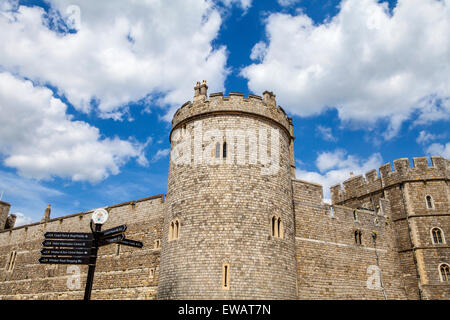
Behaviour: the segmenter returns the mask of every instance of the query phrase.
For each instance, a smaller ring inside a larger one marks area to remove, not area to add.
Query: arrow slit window
[[[226,158],[227,156],[227,144],[225,141],[223,144],[223,158]]]
[[[229,264],[224,264],[223,266],[222,283],[222,288],[226,290],[230,289],[229,288],[229,278],[230,268]]]
[[[434,205],[432,197],[429,195],[426,196],[426,200],[427,208],[430,209],[434,209]]]
[[[155,272],[155,268],[150,268],[149,276],[151,279],[154,278]]]
[[[354,233],[355,242],[357,245],[361,245],[362,243],[362,234],[360,230],[356,230]]]

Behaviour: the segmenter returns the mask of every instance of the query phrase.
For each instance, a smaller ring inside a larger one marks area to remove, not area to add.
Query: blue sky
[[[345,0],[285,0],[263,1],[247,0],[131,1],[46,0],[24,1],[2,0],[0,4],[0,110],[0,187],[4,200],[12,204],[11,212],[19,215],[19,223],[40,221],[47,203],[52,204],[52,218],[166,192],[171,116],[185,101],[192,100],[195,81],[208,80],[209,92],[241,92],[261,95],[265,89],[277,94],[277,102],[294,118],[296,177],[320,183],[325,187],[325,199],[329,198],[328,187],[348,178],[350,171],[360,174],[398,158],[437,155],[450,158],[449,130],[450,106],[450,0]]]

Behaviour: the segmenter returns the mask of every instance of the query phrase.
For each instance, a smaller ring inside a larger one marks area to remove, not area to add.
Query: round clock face
[[[95,224],[103,224],[107,221],[108,217],[108,212],[104,209],[96,209],[92,215],[92,219]]]

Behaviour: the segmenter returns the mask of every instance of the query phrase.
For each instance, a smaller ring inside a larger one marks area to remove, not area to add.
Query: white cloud
[[[277,1],[280,5],[284,7],[288,7],[300,2],[300,0],[277,0]]]
[[[170,153],[170,148],[166,148],[168,149],[161,149],[157,151],[157,152],[152,159],[152,162],[156,162],[161,159],[168,156]]]
[[[49,188],[34,180],[21,177],[11,173],[0,170],[0,193],[4,191],[2,200],[11,203],[11,208],[10,212],[17,215],[16,227],[20,222],[22,220],[24,224],[39,221],[42,217],[47,204],[53,200],[64,195],[63,193],[55,189]]]
[[[418,125],[426,125],[431,123],[435,121],[450,120],[450,97],[444,98],[439,97],[432,95],[433,96],[428,96],[421,100],[419,104],[419,107],[421,111],[419,117],[414,121],[413,126]]]
[[[0,6],[0,42],[9,44],[0,50],[0,61],[3,69],[41,83],[47,83],[58,88],[78,110],[86,112],[92,109],[91,101],[96,100],[101,115],[120,119],[129,102],[147,99],[160,106],[171,106],[168,119],[175,108],[192,96],[196,80],[208,79],[211,90],[222,91],[226,73],[226,47],[213,48],[211,43],[217,36],[221,23],[221,15],[210,0],[173,0],[169,1],[111,0],[106,6],[104,2],[85,0],[47,0],[52,9],[47,16],[42,8],[21,6],[14,12],[6,10],[7,5]],[[65,24],[77,28],[76,32],[67,29]],[[54,32],[57,27],[67,32]],[[243,1],[243,6],[250,1]]]
[[[13,213],[16,215],[16,221],[14,227],[18,227],[20,226],[29,224],[33,222],[33,219],[27,216],[22,213],[18,212]]]
[[[434,156],[436,155],[441,156],[447,159],[450,159],[450,142],[449,142],[444,145],[444,144],[435,143],[429,146],[426,151],[427,153],[428,154]]]
[[[46,187],[42,185],[36,181],[25,178],[19,177],[13,174],[4,171],[0,171],[0,190],[4,191],[3,200],[10,201],[7,199],[18,198],[22,198],[26,200],[26,202],[38,202],[45,203],[45,201],[41,201],[41,195],[46,194],[44,195],[54,197],[59,196],[64,194],[57,190]]]
[[[250,57],[253,60],[263,60],[266,52],[267,50],[267,45],[263,42],[258,42],[252,49]]]
[[[317,128],[317,131],[324,140],[329,141],[333,141],[331,142],[337,141],[337,138],[333,136],[332,129],[330,128],[319,125]]]
[[[438,135],[430,133],[424,130],[423,130],[421,131],[420,131],[419,135],[416,140],[417,143],[424,144],[430,141],[443,138],[447,135],[443,134]]]
[[[386,2],[380,3],[375,0],[343,0],[341,4],[340,12],[330,20],[322,24],[316,24],[302,12],[295,16],[279,13],[271,14],[266,21],[267,42],[256,43],[250,56],[256,62],[242,70],[242,75],[248,79],[249,88],[255,93],[270,89],[276,93],[280,104],[292,113],[302,116],[317,114],[330,107],[337,108],[341,121],[362,125],[374,125],[378,119],[389,120],[390,125],[384,135],[387,140],[396,135],[402,124],[416,110],[422,118],[432,121],[437,115],[445,112],[448,120],[450,88],[450,0],[399,0],[391,16]],[[429,102],[426,109],[422,109],[425,100]],[[438,106],[433,101],[445,101]]]
[[[374,169],[378,169],[383,163],[381,155],[379,153],[375,153],[366,159],[362,159],[359,157],[352,155],[348,155],[346,151],[338,149],[332,152],[324,152],[319,154],[316,160],[316,166],[319,171],[308,171],[300,169],[296,169],[296,178],[321,184],[324,189],[324,199],[329,203],[331,198],[329,188],[333,185],[341,183],[350,178],[350,171],[355,175],[364,174],[369,171]]]
[[[18,6],[18,0],[7,0],[0,3],[0,11],[9,11],[16,10]]]
[[[136,158],[141,165],[148,164],[143,151],[146,145],[133,141],[122,140],[118,138],[103,138],[97,128],[81,121],[74,121],[66,113],[67,106],[60,100],[54,97],[52,91],[45,87],[35,86],[31,81],[27,81],[17,78],[6,72],[0,72],[0,154],[4,154],[4,165],[18,169],[19,174],[25,177],[40,179],[49,179],[54,176],[70,178],[74,181],[86,181],[97,182],[112,174],[118,174],[122,165],[131,158]]]
[[[245,11],[249,9],[250,8],[252,4],[252,0],[219,0],[227,6],[231,6],[234,4],[236,4]]]

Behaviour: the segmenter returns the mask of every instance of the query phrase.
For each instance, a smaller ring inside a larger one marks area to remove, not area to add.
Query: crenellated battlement
[[[83,216],[90,215],[94,212],[94,209],[86,211],[80,212],[46,220],[43,219],[39,222],[14,227],[14,222],[12,225],[12,227],[7,230],[0,229],[0,234],[9,232],[11,234],[19,230],[26,229],[33,227],[39,228],[42,226],[50,225],[53,223],[58,222],[61,224],[66,221],[70,221],[76,217],[82,218]],[[108,206],[104,208],[109,212],[118,208],[130,206],[131,208],[135,208],[138,204],[147,206],[155,204],[156,205],[164,205],[165,200],[164,198],[164,194],[159,194],[157,195],[130,201],[120,203]],[[14,216],[12,219],[15,223],[16,217],[15,215],[11,215],[8,217]]]
[[[9,212],[11,205],[8,203],[0,200],[0,230],[3,230],[8,219]]]
[[[444,179],[448,180],[450,176],[450,161],[440,156],[432,156],[431,159],[432,166],[428,165],[428,157],[414,157],[412,167],[408,158],[401,158],[393,161],[394,167],[393,169],[390,163],[385,164],[379,168],[379,176],[376,170],[370,170],[364,175],[355,176],[343,182],[343,189],[340,184],[335,185],[330,188],[333,203],[339,203],[354,198],[373,193],[387,187],[400,183],[410,181],[431,180]]]
[[[126,236],[142,242],[144,246],[137,251],[121,242],[101,247],[98,251],[93,299],[181,299],[202,300],[371,299],[389,300],[410,299],[450,299],[450,284],[444,283],[442,276],[450,261],[449,182],[450,161],[441,157],[422,158],[402,158],[346,180],[331,187],[332,205],[324,200],[323,185],[296,179],[293,121],[277,103],[274,92],[264,91],[261,96],[237,92],[208,94],[206,81],[196,83],[193,100],[183,104],[174,114],[170,143],[171,156],[167,180],[167,193],[105,206],[109,216],[103,230],[126,224]],[[15,227],[16,216],[9,214],[11,204],[0,201],[0,299],[81,299],[83,291],[72,285],[75,279],[85,279],[89,266],[55,265],[40,264],[38,259],[43,246],[42,242],[47,232],[92,232],[91,210],[58,217],[51,217],[51,204],[47,206],[40,222]]]
[[[195,92],[193,102],[189,101],[183,104],[175,113],[172,122],[172,128],[174,129],[179,125],[189,119],[211,113],[245,113],[260,116],[276,122],[282,126],[289,134],[290,130],[290,119],[281,106],[277,106],[275,96],[272,92],[264,91],[263,97],[251,94],[245,97],[244,93],[236,92],[230,92],[228,96],[224,96],[223,92],[213,93],[208,96],[206,82],[205,80],[202,85],[197,81],[197,85],[194,89]],[[201,88],[205,89],[202,92]]]
[[[306,208],[315,208],[321,214],[325,213],[324,219],[326,218],[329,223],[336,223],[336,225],[341,225],[343,221],[352,222],[356,222],[358,226],[364,226],[368,227],[379,226],[378,221],[377,223],[374,218],[383,219],[383,220],[391,215],[391,210],[389,201],[385,199],[379,199],[378,203],[376,203],[378,210],[373,210],[361,207],[357,208],[353,208],[348,206],[335,204],[331,205],[323,201],[323,189],[322,185],[297,179],[292,179],[293,189],[293,198],[296,208],[301,211]]]

